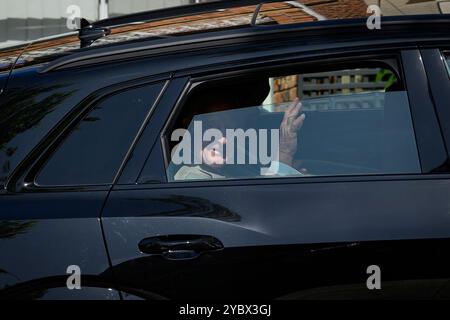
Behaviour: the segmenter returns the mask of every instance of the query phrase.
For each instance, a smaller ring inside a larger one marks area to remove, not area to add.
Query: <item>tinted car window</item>
[[[314,73],[296,74],[279,77],[249,79],[205,88],[193,93],[185,108],[191,111],[182,112],[179,120],[167,137],[171,152],[167,175],[169,181],[220,179],[321,176],[420,173],[420,167],[406,92],[395,74],[389,70],[381,68],[364,68]]]
[[[36,183],[40,185],[69,185],[102,184],[111,183],[123,159],[142,123],[162,88],[161,84],[141,87],[115,94],[99,102],[81,121],[57,149],[44,166],[36,178]]]

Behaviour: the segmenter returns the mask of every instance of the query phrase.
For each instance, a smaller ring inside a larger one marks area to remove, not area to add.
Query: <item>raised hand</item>
[[[292,165],[293,157],[297,150],[298,131],[302,126],[305,119],[305,114],[301,112],[302,104],[297,97],[289,106],[285,111],[283,119],[280,125],[280,137],[279,156],[279,160],[285,164]]]

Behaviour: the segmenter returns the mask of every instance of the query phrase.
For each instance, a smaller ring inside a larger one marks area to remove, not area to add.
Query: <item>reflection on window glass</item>
[[[394,74],[386,69],[372,68],[292,75],[280,77],[248,80],[209,87],[193,92],[174,128],[167,137],[171,152],[167,173],[169,181],[217,179],[233,179],[296,176],[318,176],[419,173],[420,169],[407,96]]]
[[[152,86],[142,87],[126,91],[107,98],[96,105],[92,110],[76,127],[50,158],[37,177],[36,182],[40,185],[74,185],[111,183],[126,153],[145,117],[161,89],[161,84]]]

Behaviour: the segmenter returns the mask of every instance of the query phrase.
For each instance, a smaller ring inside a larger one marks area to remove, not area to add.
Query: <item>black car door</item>
[[[320,174],[297,177],[258,178],[179,181],[167,181],[165,169],[170,160],[170,151],[165,141],[170,125],[187,104],[191,90],[200,84],[193,78],[175,78],[158,104],[155,112],[137,144],[129,161],[110,194],[102,214],[105,236],[116,281],[121,287],[140,290],[146,298],[210,299],[261,298],[419,298],[448,297],[449,264],[444,256],[450,242],[449,187],[446,164],[447,154],[429,93],[427,79],[418,49],[392,53],[384,62],[396,60],[398,71],[395,84],[386,81],[379,89],[366,95],[350,94],[351,99],[370,98],[369,105],[347,100],[341,106],[334,97],[326,108],[316,107],[308,100],[304,100],[307,115],[303,129],[303,153],[320,158],[303,162]],[[369,59],[357,56],[339,61],[338,67],[324,70],[319,59],[307,67],[308,73],[302,73],[303,89],[314,90],[306,78],[323,78],[325,71],[333,70],[333,77],[349,77],[348,70],[341,70],[342,64],[369,61],[373,67],[376,55]],[[362,164],[377,160],[382,165],[383,171],[371,171],[365,166],[330,166],[323,164],[327,158],[336,160],[356,157]],[[381,273],[381,290],[370,290],[366,284],[372,266],[378,267]],[[340,124],[357,131],[333,136],[333,129]],[[271,78],[271,91],[280,82],[288,82],[290,78]],[[225,74],[212,72],[209,79],[216,80]],[[324,82],[326,90],[334,90],[337,86]],[[381,93],[381,105],[374,102]],[[377,67],[377,75],[386,71]],[[294,66],[298,61],[292,61],[288,69]],[[229,95],[234,94],[222,87]],[[351,70],[361,71],[360,67]]]
[[[128,151],[164,86],[164,82],[142,84],[129,88],[116,87],[105,90],[94,99],[75,108],[33,151],[11,176],[0,193],[0,298],[76,299],[120,299],[120,293],[114,286],[101,226],[100,213],[112,184]],[[20,126],[20,121],[24,122],[29,117],[29,122],[38,121],[35,110],[46,109],[38,104],[29,114],[24,111],[18,120],[19,125],[7,127],[12,137],[8,142],[8,147],[22,148],[23,136],[31,133]],[[76,273],[81,281],[70,280],[73,285],[67,285],[70,276]],[[8,161],[8,155],[0,160]]]

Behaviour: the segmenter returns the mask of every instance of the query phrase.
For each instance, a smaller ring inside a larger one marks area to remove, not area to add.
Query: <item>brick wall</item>
[[[328,19],[341,19],[348,18],[367,17],[367,4],[362,0],[337,0],[335,1],[323,1],[322,3],[318,2],[310,6],[313,10],[324,16]]]
[[[291,101],[297,97],[298,87],[298,75],[290,75],[290,76],[275,78],[273,80],[272,86],[273,94],[272,99],[272,103],[278,104],[287,101]]]
[[[367,16],[367,6],[363,0],[305,0],[300,2],[321,15],[328,19],[351,18],[363,17]],[[272,103],[276,104],[291,101],[297,97],[299,90],[298,86],[302,79],[296,75],[291,75],[291,76],[275,78],[273,80],[273,88]],[[287,7],[281,12],[268,15],[279,23],[296,23],[295,19],[296,15],[291,17],[292,14]],[[318,90],[312,90],[305,93],[308,96],[313,96],[323,94]],[[333,81],[333,79],[320,79],[323,81]],[[309,21],[313,21],[316,19],[311,17],[310,16]]]

